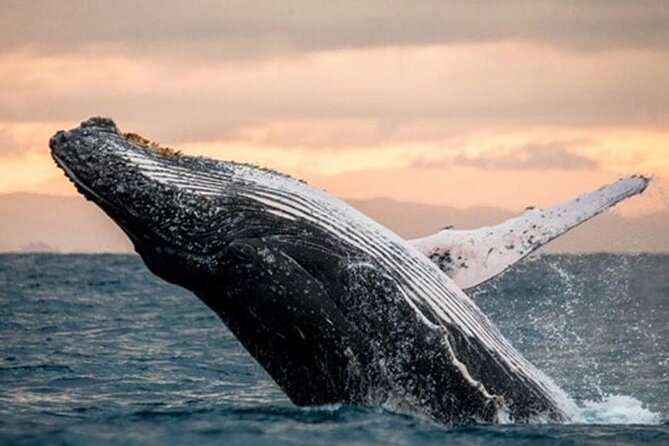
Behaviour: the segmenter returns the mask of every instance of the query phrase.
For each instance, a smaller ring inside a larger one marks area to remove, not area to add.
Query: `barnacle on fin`
[[[171,157],[178,157],[182,156],[182,152],[168,147],[162,146],[159,144],[141,136],[135,133],[127,132],[129,133],[123,133],[123,137],[128,141],[134,144],[156,152],[161,155]]]

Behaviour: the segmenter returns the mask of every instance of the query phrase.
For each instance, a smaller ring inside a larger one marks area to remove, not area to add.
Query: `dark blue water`
[[[470,294],[520,351],[557,381],[583,408],[574,424],[562,425],[442,427],[429,422],[376,409],[337,406],[307,409],[295,408],[218,321],[195,297],[150,275],[136,256],[114,256],[0,255],[0,444],[56,443],[61,444],[418,444],[535,444],[540,442],[614,444],[669,443],[669,256],[544,256],[524,264]]]

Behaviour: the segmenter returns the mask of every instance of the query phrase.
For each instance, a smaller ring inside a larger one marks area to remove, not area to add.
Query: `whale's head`
[[[287,391],[292,400],[299,403],[321,403],[341,399],[343,381],[355,341],[350,339],[344,347],[340,344],[354,333],[330,299],[326,287],[315,275],[320,271],[334,272],[339,247],[333,239],[320,235],[317,225],[311,225],[295,191],[309,187],[290,177],[254,166],[187,156],[161,147],[135,135],[121,133],[110,119],[92,118],[73,130],[57,132],[50,141],[52,157],[82,194],[101,208],[123,229],[150,270],[161,278],[191,290],[220,316],[246,347]],[[304,358],[310,358],[312,371],[324,364],[341,364],[336,379],[323,372],[323,382],[315,378],[307,385],[301,383]],[[334,336],[335,327],[345,331]],[[292,361],[301,367],[286,366]]]
[[[247,165],[182,155],[174,150],[162,147],[135,134],[121,133],[111,119],[91,118],[72,130],[58,132],[49,140],[52,157],[82,194],[105,211],[126,233],[152,272],[171,282],[193,289],[200,285],[210,271],[220,278],[219,269],[228,257],[243,261],[254,254],[251,241],[281,233],[293,233],[304,228],[295,224],[295,218],[278,209],[267,207],[268,196],[281,188],[281,182],[299,182],[275,172]],[[198,269],[190,274],[184,273],[193,268]],[[197,283],[187,283],[189,277]]]

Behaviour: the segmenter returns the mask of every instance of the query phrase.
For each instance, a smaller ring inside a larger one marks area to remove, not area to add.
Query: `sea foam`
[[[657,425],[663,423],[660,414],[656,413],[645,407],[641,401],[633,397],[624,395],[606,395],[600,400],[586,400],[582,402],[577,413],[572,422],[576,424],[630,424]]]

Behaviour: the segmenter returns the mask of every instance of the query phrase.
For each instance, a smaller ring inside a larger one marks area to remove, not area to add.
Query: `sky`
[[[113,118],[122,130],[135,132],[189,154],[254,163],[292,174],[345,199],[385,197],[403,201],[460,207],[491,206],[508,209],[549,205],[628,174],[643,173],[656,178],[655,204],[623,208],[632,213],[654,206],[668,206],[669,150],[669,9],[664,1],[572,0],[502,1],[226,1],[21,1],[0,1],[0,193],[23,191],[68,195],[76,193],[48,156],[48,139],[57,129],[70,128],[94,114]]]

